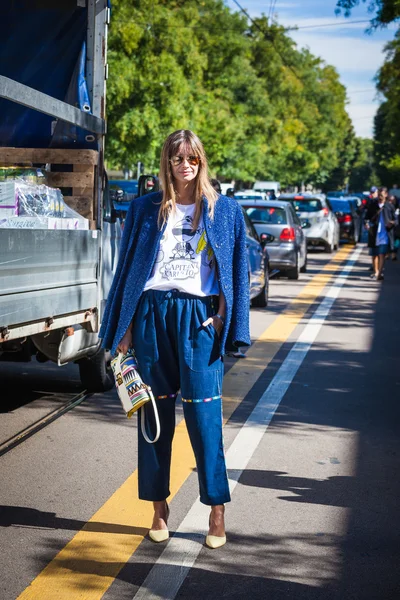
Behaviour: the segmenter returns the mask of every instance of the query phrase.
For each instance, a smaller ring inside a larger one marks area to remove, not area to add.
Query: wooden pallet
[[[98,152],[93,150],[57,149],[25,148],[12,148],[0,147],[0,167],[15,166],[50,165],[50,170],[45,172],[46,183],[49,187],[60,188],[63,193],[64,200],[68,206],[86,218],[90,220],[90,229],[96,229],[97,203],[97,190],[95,185],[98,160]],[[68,164],[72,169],[68,172],[60,170]]]

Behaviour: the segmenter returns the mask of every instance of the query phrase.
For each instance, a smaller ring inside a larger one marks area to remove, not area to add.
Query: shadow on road
[[[0,527],[23,527],[66,530],[79,531],[83,529],[86,531],[132,535],[147,535],[147,529],[116,524],[91,521],[89,522],[73,519],[58,517],[54,512],[46,512],[31,508],[15,506],[3,506],[0,506]]]
[[[358,445],[355,455],[356,464],[354,477],[331,477],[322,480],[295,477],[279,471],[245,470],[239,481],[243,485],[282,490],[281,500],[287,502],[327,505],[350,508],[346,535],[334,541],[340,549],[341,578],[334,585],[323,586],[319,591],[309,589],[309,598],[323,598],[371,600],[389,600],[400,597],[400,524],[399,509],[400,485],[399,468],[400,446],[400,316],[400,271],[396,265],[389,263],[386,267],[384,284],[377,283],[378,299],[376,304],[342,298],[337,299],[328,318],[329,324],[342,329],[350,325],[359,329],[371,328],[373,332],[370,350],[366,352],[350,352],[334,344],[315,343],[292,385],[292,401],[285,397],[268,430],[268,436],[288,429],[288,435],[308,435],[315,429],[333,428],[357,434]],[[281,597],[272,584],[265,580],[261,585],[266,596]],[[295,404],[293,398],[297,388],[307,387],[307,394],[299,395]],[[288,597],[302,597],[301,592],[288,589]],[[324,376],[316,377],[316,369]],[[358,272],[353,272],[355,282]],[[338,460],[332,456],[326,460]]]

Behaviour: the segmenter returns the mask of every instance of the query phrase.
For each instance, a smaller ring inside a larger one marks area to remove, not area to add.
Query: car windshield
[[[333,211],[336,212],[351,212],[350,206],[348,201],[346,200],[345,200],[329,199]]]
[[[289,200],[293,205],[297,212],[317,212],[322,210],[323,208],[321,201],[317,198],[290,198]]]
[[[248,215],[253,223],[283,224],[287,224],[287,218],[286,213],[284,209],[279,207],[246,207],[246,211]]]
[[[134,194],[138,193],[138,182],[135,180],[110,180],[109,183],[110,189],[120,189],[127,193]]]

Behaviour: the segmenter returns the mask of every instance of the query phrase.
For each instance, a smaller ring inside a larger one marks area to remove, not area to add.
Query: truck
[[[256,181],[253,185],[253,189],[254,191],[263,192],[273,192],[276,194],[274,195],[279,195],[280,191],[280,183],[276,181]]]
[[[79,365],[80,378],[85,389],[92,392],[109,390],[113,384],[109,355],[101,346],[98,334],[105,303],[117,261],[121,226],[110,201],[104,158],[107,63],[107,31],[110,20],[110,0],[12,0],[2,14],[5,35],[0,46],[0,169],[29,167],[42,170],[46,178],[46,185],[61,190],[65,204],[87,220],[87,230],[50,229],[0,228],[0,360],[29,361],[35,356],[38,362],[52,361],[61,366],[74,362]]]

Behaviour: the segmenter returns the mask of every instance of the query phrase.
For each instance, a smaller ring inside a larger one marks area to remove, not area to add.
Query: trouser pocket
[[[199,301],[192,312],[189,346],[189,367],[194,371],[204,372],[216,370],[220,368],[221,361],[220,354],[220,341],[218,333],[212,324],[204,326],[203,324],[213,313],[212,307],[210,302],[204,302]]]

